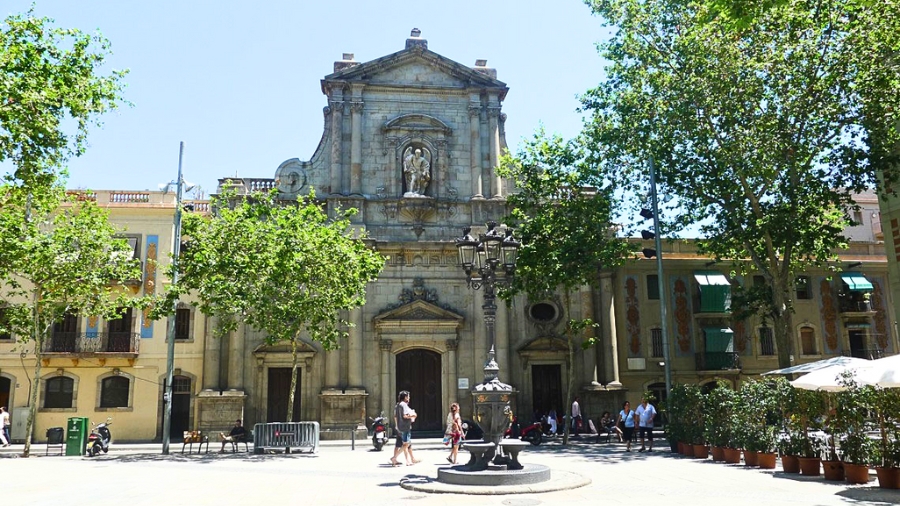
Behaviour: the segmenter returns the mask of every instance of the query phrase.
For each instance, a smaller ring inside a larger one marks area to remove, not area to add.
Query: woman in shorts
[[[629,401],[624,401],[623,408],[619,413],[617,417],[617,425],[622,429],[622,436],[626,442],[626,452],[630,452],[635,426],[634,411],[631,409]]]

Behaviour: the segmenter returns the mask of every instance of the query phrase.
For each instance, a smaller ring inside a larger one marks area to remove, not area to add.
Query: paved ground
[[[622,446],[579,442],[565,448],[553,442],[523,451],[522,460],[590,477],[593,483],[583,488],[540,494],[465,497],[457,494],[428,494],[405,490],[398,485],[402,478],[433,479],[449,452],[436,440],[417,441],[420,465],[395,467],[388,466],[389,451],[373,452],[370,445],[360,444],[352,452],[348,442],[327,442],[316,455],[285,455],[217,454],[216,443],[208,455],[180,455],[180,445],[173,445],[174,455],[161,456],[160,445],[119,445],[100,458],[62,457],[13,458],[21,446],[2,449],[0,453],[0,472],[3,482],[3,503],[21,505],[72,505],[125,504],[129,506],[261,504],[271,506],[290,504],[353,505],[462,505],[461,501],[477,505],[520,506],[555,505],[718,505],[839,505],[900,503],[900,491],[881,491],[874,480],[868,485],[851,486],[771,471],[685,459],[658,449],[652,453],[624,453]],[[43,446],[37,445],[34,452],[43,455]]]

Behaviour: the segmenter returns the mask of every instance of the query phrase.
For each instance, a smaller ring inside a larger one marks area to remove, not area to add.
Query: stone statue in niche
[[[412,197],[425,197],[425,192],[431,180],[430,165],[431,152],[426,148],[411,146],[406,148],[403,154],[403,170],[406,183],[406,191],[403,196],[407,198]]]

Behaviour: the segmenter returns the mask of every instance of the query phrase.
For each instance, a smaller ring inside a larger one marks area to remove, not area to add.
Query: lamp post
[[[505,234],[497,228],[497,223],[490,220],[487,224],[487,231],[476,238],[471,235],[471,227],[465,227],[463,236],[456,241],[460,264],[466,275],[467,287],[477,290],[484,288],[484,302],[482,306],[489,348],[488,354],[484,367],[484,380],[474,387],[475,419],[481,424],[485,434],[485,441],[494,443],[494,449],[485,453],[485,461],[492,459],[512,414],[508,403],[514,388],[499,381],[499,366],[495,359],[496,287],[507,287],[513,281],[518,249],[520,244],[512,235],[512,230],[507,229]]]
[[[162,443],[162,454],[169,455],[171,424],[172,400],[174,372],[175,333],[177,301],[173,301],[173,307],[167,323],[167,347],[166,376],[164,396],[164,409]],[[178,271],[177,264],[180,251],[181,232],[182,199],[185,182],[182,176],[182,166],[184,142],[181,141],[179,151],[178,175],[176,180],[160,186],[167,192],[172,185],[176,185],[176,198],[175,207],[172,264],[172,277],[171,282],[174,286],[178,281]]]

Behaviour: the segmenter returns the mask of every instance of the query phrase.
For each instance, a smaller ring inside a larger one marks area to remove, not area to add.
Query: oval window
[[[543,303],[538,303],[531,306],[529,313],[532,319],[541,322],[550,322],[556,319],[557,315],[557,309],[553,304],[542,302]]]

